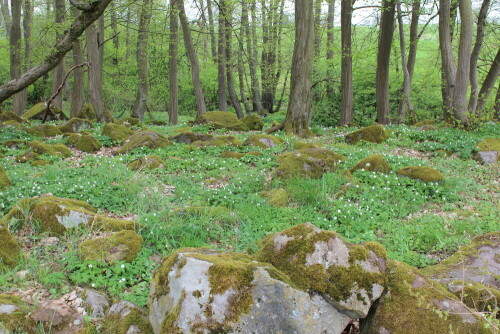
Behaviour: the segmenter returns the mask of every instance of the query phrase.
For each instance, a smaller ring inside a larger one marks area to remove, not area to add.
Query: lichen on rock
[[[297,151],[284,153],[277,157],[277,161],[279,165],[276,171],[276,175],[281,178],[300,177],[314,178],[315,179],[319,178],[326,172],[330,172],[336,170],[338,164],[346,159],[344,156],[323,148],[311,148]]]
[[[426,183],[431,182],[439,182],[444,180],[444,176],[437,170],[433,168],[429,167],[417,166],[409,166],[400,169],[396,172],[398,175],[411,178],[413,179],[417,179]]]
[[[124,125],[112,123],[106,123],[104,127],[103,126],[102,135],[110,136],[109,137],[115,142],[122,142],[127,139],[134,134],[134,131]]]
[[[92,260],[103,261],[109,263],[113,263],[121,261],[132,262],[140,251],[142,246],[143,238],[133,231],[129,230],[126,230],[115,233],[109,237],[105,237],[83,241],[79,246],[80,254],[83,260]]]
[[[237,118],[235,114],[229,112],[219,111],[214,111],[212,112],[207,112],[202,115],[198,116],[194,121],[194,125],[203,124],[207,124],[215,128],[220,129],[226,129],[236,131],[249,131],[248,127],[241,121]]]
[[[100,143],[97,139],[90,135],[83,135],[76,133],[72,134],[68,137],[68,144],[84,152],[90,153],[94,153],[100,150],[101,146],[102,147]]]
[[[382,155],[378,154],[375,155],[371,155],[363,159],[356,164],[350,171],[353,172],[357,170],[364,170],[373,172],[388,173],[391,171],[391,167],[387,162]]]
[[[122,143],[123,144],[121,148],[114,152],[115,155],[120,154],[125,154],[129,152],[134,149],[141,147],[147,147],[151,149],[155,149],[164,147],[170,145],[171,143],[168,139],[158,133],[154,131],[148,130],[144,130],[134,134]]]
[[[284,143],[285,141],[281,138],[269,135],[256,134],[248,137],[243,143],[244,146],[254,146],[262,148],[271,148]]]
[[[346,135],[345,138],[346,143],[351,144],[355,144],[362,140],[369,142],[378,143],[384,142],[389,137],[383,126],[375,124],[358,130]]]
[[[128,168],[134,171],[149,170],[157,169],[159,168],[163,168],[165,165],[165,163],[160,157],[156,156],[147,156],[133,161],[127,165]]]

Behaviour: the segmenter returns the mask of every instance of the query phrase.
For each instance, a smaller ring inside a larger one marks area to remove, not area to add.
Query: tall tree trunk
[[[244,0],[242,4],[243,16],[246,12],[246,23],[245,27],[247,38],[247,52],[249,59],[249,67],[250,71],[251,85],[253,108],[253,112],[263,115],[263,109],[261,96],[260,89],[260,85],[257,73],[257,61],[258,57],[257,42],[257,37],[256,30],[257,20],[255,0],[251,0],[252,24],[248,24],[248,15],[247,4]]]
[[[314,0],[314,14],[315,34],[314,53],[315,57],[319,56],[321,44],[321,24],[322,4],[323,0]]]
[[[22,1],[16,0],[11,0],[11,18],[10,41],[10,78],[15,79],[19,78],[21,74],[22,64],[22,50],[21,27],[21,15]],[[25,95],[22,91],[13,96],[13,110],[16,114],[21,115],[24,113]]]
[[[335,0],[328,0],[328,5],[327,28],[327,40],[326,51],[327,67],[328,65],[327,72],[327,76],[329,79],[333,77],[333,58],[334,54],[333,50],[334,40],[334,27],[335,5]],[[334,93],[334,90],[332,81],[328,80],[326,88],[327,94],[330,98]]]
[[[252,108],[248,101],[245,90],[245,69],[243,63],[243,46],[242,44],[238,51],[237,67],[239,84],[240,94],[241,98],[243,102],[246,114],[250,114],[252,112]]]
[[[232,48],[232,28],[231,24],[233,11],[231,2],[226,5],[226,18],[225,22],[226,42],[226,68],[227,82],[229,94],[231,99],[231,103],[234,108],[239,119],[243,118],[243,112],[235,88],[233,73],[234,69],[233,61]]]
[[[480,91],[478,95],[478,99],[476,109],[476,113],[481,116],[482,111],[487,100],[491,92],[494,88],[495,83],[500,74],[500,48],[499,48],[496,55],[494,60],[483,83]]]
[[[470,113],[472,114],[476,113],[477,104],[478,98],[478,88],[479,90],[477,75],[477,64],[479,56],[480,51],[482,47],[484,38],[484,30],[486,23],[486,18],[487,14],[490,4],[491,0],[483,0],[483,2],[478,16],[477,25],[476,39],[472,53],[470,59],[470,75],[471,90],[468,108]]]
[[[207,7],[208,17],[210,38],[211,42],[211,47],[212,57],[215,61],[217,58],[217,42],[215,34],[214,23],[214,17],[212,7],[212,0],[207,0]]]
[[[73,72],[73,78],[72,95],[70,116],[75,118],[82,106],[84,102],[84,69],[80,67],[81,68],[76,68]],[[83,53],[82,43],[80,39],[77,39],[74,44],[73,51],[73,66],[83,63],[84,60]],[[72,12],[74,17],[78,17],[79,13],[78,9],[72,7]]]
[[[26,72],[31,65],[31,37],[32,33],[33,13],[33,7],[32,0],[24,0],[23,5],[23,18],[24,40],[24,61],[23,72]],[[24,111],[26,108],[27,102],[28,92],[27,88],[20,92],[19,101],[20,104],[18,108]]]
[[[396,0],[398,24],[399,32],[400,48],[402,67],[404,77],[403,86],[403,91],[402,96],[399,103],[398,112],[398,123],[400,124],[405,122],[406,116],[406,108],[407,106],[411,113],[413,113],[413,106],[410,95],[411,81],[407,65],[406,54],[406,48],[404,30],[402,13],[400,0]]]
[[[195,94],[197,105],[197,115],[199,116],[203,114],[207,111],[200,76],[200,71],[199,67],[198,58],[193,44],[190,30],[185,10],[184,4],[184,0],[177,0],[179,12],[179,16],[183,32],[185,46],[188,58],[190,62],[191,68],[192,78]]]
[[[132,10],[133,4],[129,4],[127,7],[127,11],[126,28],[126,40],[125,38],[126,50],[125,59],[127,59],[128,60],[130,56],[130,45],[131,39],[130,34],[131,29],[130,26],[132,19]]]
[[[309,0],[295,0],[295,26],[296,30],[295,35],[295,43],[292,64],[291,85],[288,109],[284,124],[284,129],[287,134],[294,134],[301,137],[306,137],[310,135],[309,123],[312,104],[312,64],[314,52],[314,17],[313,2]]]
[[[394,27],[395,0],[383,0],[381,18],[379,38],[377,58],[376,91],[377,121],[382,124],[388,124],[390,120],[389,89],[389,71],[391,47],[392,43]]]
[[[226,35],[225,31],[226,27],[225,21],[226,9],[226,0],[219,0],[219,25],[218,48],[218,83],[219,111],[228,111],[227,99],[227,95],[226,56]]]
[[[500,121],[500,85],[499,85],[495,99],[494,110],[494,118],[497,122]]]
[[[88,87],[89,101],[93,106],[99,121],[104,121],[104,116],[105,110],[103,98],[103,85],[101,72],[102,70],[102,66],[99,48],[99,40],[98,31],[94,22],[86,29],[87,52],[88,61],[90,65],[88,72]]]
[[[10,36],[11,27],[12,25],[11,17],[9,7],[9,0],[0,0],[0,8],[4,22],[5,27],[7,34],[7,36]]]
[[[170,0],[170,28],[169,51],[169,104],[168,109],[169,119],[169,123],[175,125],[178,123],[178,80],[177,61],[178,39],[178,11],[175,4],[177,0]]]
[[[456,73],[455,72],[455,65],[451,40],[451,33],[452,31],[450,21],[451,9],[450,0],[440,0],[439,15],[439,43],[441,58],[442,84],[443,115],[446,122],[451,122],[452,101],[453,91]]]
[[[132,117],[137,117],[140,121],[144,121],[144,115],[148,110],[149,80],[148,42],[149,38],[149,29],[152,13],[152,0],[143,0],[142,2],[140,16],[136,55],[138,68],[138,85],[136,99],[132,112]]]
[[[53,72],[52,92],[56,92],[59,87],[63,84],[65,74],[64,69],[64,58],[56,67]],[[65,0],[55,0],[54,4],[54,8],[55,22],[57,26],[64,22],[65,18]],[[52,106],[62,109],[62,104],[63,94],[59,94],[52,102]],[[56,33],[56,38],[58,39],[61,37],[60,26]]]
[[[341,110],[340,125],[342,126],[352,122],[353,120],[353,90],[352,67],[352,24],[353,0],[341,0],[341,42],[342,46],[341,65],[341,85],[342,93]]]
[[[206,33],[207,29],[207,21],[205,12],[205,8],[204,1],[200,0],[200,26],[203,37],[202,36],[203,42],[203,61],[205,64],[207,60],[208,48],[208,39],[209,39]]]
[[[119,60],[118,61],[119,40],[119,35],[117,21],[116,5],[113,1],[110,5],[110,24],[113,32],[113,36],[112,40],[113,40],[114,53],[113,60],[113,64],[117,65]]]

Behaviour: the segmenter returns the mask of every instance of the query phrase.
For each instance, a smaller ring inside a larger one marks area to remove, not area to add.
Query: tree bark
[[[101,58],[99,54],[99,40],[98,31],[94,23],[87,28],[86,33],[88,60],[90,67],[88,73],[88,86],[89,102],[93,105],[98,120],[102,122],[104,121],[104,104],[102,92],[103,83],[101,74],[102,68]]]
[[[116,5],[113,1],[110,5],[110,23],[113,33],[113,38],[112,36],[114,50],[113,63],[115,65],[117,65],[119,61],[118,57],[119,43],[119,34],[117,20]]]
[[[256,29],[257,21],[255,5],[255,0],[252,0],[250,4],[251,5],[252,19],[252,25],[247,24],[245,28],[247,36],[247,52],[249,59],[249,64],[251,83],[252,97],[253,107],[253,111],[263,116],[263,109],[260,89],[260,85],[257,73],[257,61],[258,57]],[[242,4],[244,13],[248,4],[244,0]],[[248,15],[248,11],[246,11],[246,15]],[[246,21],[248,24],[248,17]]]
[[[403,20],[401,8],[401,0],[396,0],[398,24],[399,31],[400,49],[401,58],[403,74],[404,75],[403,88],[402,96],[399,103],[398,110],[398,123],[401,124],[405,122],[406,116],[406,106],[409,110],[412,115],[414,110],[410,95],[411,81],[406,58],[406,48],[404,30]]]
[[[314,0],[314,12],[315,36],[314,35],[315,42],[314,53],[315,57],[319,56],[321,45],[321,24],[322,4],[323,0]]]
[[[226,12],[225,14],[226,18],[225,22],[226,42],[226,70],[228,90],[232,105],[236,112],[238,118],[240,119],[244,117],[240,102],[235,89],[233,73],[234,68],[233,64],[232,45],[232,28],[231,24],[232,16],[232,4],[228,3],[226,7]]]
[[[22,1],[16,0],[11,0],[11,14],[10,45],[10,79],[16,79],[20,77],[22,68],[22,50],[21,27],[21,15]],[[25,99],[25,95],[22,91],[13,96],[13,102],[12,106],[13,110],[16,114],[21,115],[24,113]]]
[[[290,95],[286,118],[283,125],[284,129],[287,134],[294,134],[301,137],[305,137],[310,136],[309,122],[310,118],[312,103],[312,64],[314,52],[314,17],[313,2],[309,0],[295,0],[295,29],[296,27],[294,49],[292,66]]]
[[[31,60],[31,37],[32,33],[33,13],[33,7],[32,0],[23,0],[23,26],[24,32],[23,36],[24,40],[24,64],[22,68],[25,73],[30,66]],[[18,105],[19,110],[25,110],[27,104],[28,92],[27,88],[19,92],[19,107]]]
[[[352,67],[352,24],[353,0],[341,0],[341,42],[342,46],[341,65],[341,83],[342,95],[341,108],[340,125],[342,126],[352,122],[353,120],[353,90]]]
[[[128,60],[130,56],[130,40],[131,42],[130,33],[131,29],[130,26],[132,19],[132,10],[133,4],[129,4],[127,7],[127,11],[126,30],[126,37],[125,41],[126,47],[125,59],[127,59]]]
[[[53,73],[52,92],[54,92],[63,84],[63,80],[65,75],[64,68],[64,57],[61,62],[54,68]],[[54,6],[55,24],[60,25],[64,22],[65,18],[65,10],[66,12],[65,4],[65,0],[54,0]],[[58,94],[53,101],[52,105],[57,108],[62,109],[62,104],[63,94]],[[56,34],[56,38],[59,39],[61,36],[60,27],[58,27]]]
[[[152,13],[152,0],[143,0],[142,2],[139,21],[139,30],[138,34],[136,55],[138,68],[138,83],[136,99],[132,112],[132,117],[135,117],[142,121],[144,120],[144,115],[148,109],[149,81],[149,70],[148,51],[149,29]]]
[[[482,111],[487,100],[491,92],[494,88],[495,83],[500,74],[500,48],[499,48],[496,55],[494,60],[483,83],[480,91],[478,95],[478,99],[476,109],[476,113],[481,116]]]
[[[252,108],[248,101],[245,89],[245,69],[243,63],[243,44],[238,50],[238,57],[237,66],[239,85],[241,99],[242,99],[246,114],[248,115],[252,113]]]
[[[0,8],[4,22],[5,27],[7,34],[7,36],[10,36],[10,32],[11,30],[12,24],[9,7],[9,0],[0,0]]]
[[[207,112],[200,76],[200,72],[198,58],[192,40],[191,32],[189,26],[185,10],[184,0],[177,0],[179,12],[179,16],[183,32],[185,46],[188,58],[190,62],[191,68],[192,78],[195,94],[197,105],[197,115],[199,116]]]
[[[500,121],[500,85],[499,85],[495,99],[494,110],[494,118],[497,122]]]
[[[484,30],[486,23],[486,18],[487,14],[490,4],[491,0],[483,0],[482,6],[478,15],[477,25],[476,40],[471,54],[470,63],[470,77],[471,89],[469,103],[468,108],[470,113],[472,114],[476,113],[477,104],[478,100],[478,90],[479,88],[477,76],[477,64],[479,56],[480,51],[482,47],[484,38]]]
[[[215,34],[214,25],[214,17],[212,7],[212,0],[207,0],[207,7],[209,26],[209,30],[211,42],[211,47],[212,57],[215,61],[217,58],[217,42]]]
[[[389,70],[391,50],[394,27],[394,19],[396,0],[383,0],[381,18],[379,40],[378,46],[377,61],[376,88],[376,99],[377,121],[382,124],[386,124],[390,123],[389,87]]]
[[[451,118],[452,104],[453,89],[455,81],[455,64],[453,54],[451,39],[451,32],[450,19],[451,9],[450,0],[440,0],[439,17],[439,41],[441,58],[442,84],[443,115],[446,122],[450,122]]]
[[[228,111],[227,96],[226,55],[226,35],[225,31],[226,27],[225,23],[226,1],[228,0],[219,0],[219,25],[218,48],[218,83],[219,111]]]
[[[334,54],[333,50],[334,40],[334,27],[335,5],[335,0],[328,0],[328,4],[327,27],[327,40],[326,51],[327,67],[328,65],[327,71],[327,75],[330,79],[333,75],[333,58]],[[333,83],[329,80],[326,87],[327,95],[332,96],[334,92]]]
[[[177,61],[178,39],[178,11],[175,4],[177,0],[170,0],[170,28],[169,51],[169,102],[168,109],[169,119],[169,123],[175,125],[178,123],[178,80]]]
[[[73,47],[74,41],[79,38],[86,28],[99,18],[112,0],[100,0],[90,4],[65,32],[53,47],[54,51],[45,58],[44,62],[32,68],[26,72],[19,78],[11,81],[4,85],[0,86],[0,102],[4,101],[11,96],[27,87],[45,74],[52,70]]]

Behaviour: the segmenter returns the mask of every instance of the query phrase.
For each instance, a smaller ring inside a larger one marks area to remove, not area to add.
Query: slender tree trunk
[[[477,64],[479,56],[480,51],[482,47],[484,38],[484,30],[486,23],[486,18],[487,14],[490,4],[491,0],[483,0],[483,2],[478,16],[477,25],[476,39],[472,53],[470,59],[470,75],[471,90],[468,108],[470,113],[472,114],[476,113],[477,104],[478,98],[478,92],[479,88],[477,76]]]
[[[327,75],[329,79],[333,77],[333,58],[334,54],[333,50],[334,40],[334,27],[335,5],[335,0],[328,0],[328,5],[327,28],[327,40],[326,51],[327,67],[328,65],[327,71]],[[334,93],[334,90],[332,81],[328,80],[326,88],[327,94],[330,98]]]
[[[446,122],[451,122],[452,101],[453,91],[455,80],[455,67],[451,39],[451,30],[450,19],[451,9],[450,0],[440,0],[439,17],[439,41],[441,58],[442,74],[442,88],[443,110],[443,115]]]
[[[33,9],[32,0],[23,0],[23,18],[24,40],[24,61],[23,72],[26,72],[30,66],[31,60],[31,40],[33,17]],[[24,111],[26,108],[27,102],[28,92],[27,88],[17,94],[19,95],[19,104],[18,109]]]
[[[132,19],[132,10],[133,4],[129,4],[127,7],[126,34],[125,45],[126,43],[126,50],[125,59],[127,59],[128,60],[130,56],[130,43],[131,39],[130,34],[131,29],[130,26]]]
[[[295,41],[292,65],[291,84],[289,103],[286,117],[283,126],[287,134],[294,134],[301,137],[305,137],[310,136],[309,122],[312,104],[312,64],[314,53],[314,17],[313,2],[309,0],[295,0],[295,25],[296,29],[295,36]]]
[[[203,61],[205,64],[207,60],[208,48],[208,39],[209,39],[206,33],[207,29],[207,21],[205,12],[205,8],[204,1],[200,0],[200,14],[201,12],[200,19],[200,27],[202,32],[203,46]]]
[[[191,68],[192,78],[195,94],[197,105],[197,115],[199,116],[203,114],[207,111],[200,76],[200,72],[198,60],[198,57],[195,51],[187,18],[184,5],[184,0],[177,0],[179,12],[179,16],[183,32],[185,46],[188,58],[190,62]]]
[[[400,48],[402,67],[403,72],[404,76],[403,89],[402,97],[401,97],[398,109],[398,123],[400,124],[405,122],[406,116],[406,107],[412,112],[414,108],[412,103],[410,94],[411,82],[409,73],[407,65],[406,54],[406,48],[404,30],[402,13],[401,8],[401,0],[396,0],[398,24],[399,32]]]
[[[225,30],[226,0],[219,0],[219,25],[218,48],[218,83],[219,111],[228,111],[227,99],[226,62],[226,35]]]
[[[232,4],[228,4],[227,9],[225,24],[226,24],[226,65],[227,83],[232,105],[236,112],[238,118],[240,119],[244,117],[240,102],[235,89],[233,73],[234,68],[233,64],[232,45],[232,29],[231,25],[232,11]]]
[[[138,85],[136,99],[132,112],[132,117],[137,117],[140,121],[144,121],[144,115],[148,110],[149,80],[148,44],[149,38],[149,29],[152,13],[152,0],[143,0],[142,2],[140,16],[136,55],[138,67]]]
[[[499,85],[495,99],[494,110],[494,118],[497,122],[500,121],[500,85]]]
[[[322,4],[323,0],[314,0],[314,12],[315,36],[314,35],[315,42],[314,53],[315,57],[318,57],[320,52],[321,42],[321,24]]]
[[[217,54],[218,56],[217,49],[217,42],[215,34],[214,25],[214,17],[212,7],[212,0],[207,0],[207,7],[209,26],[209,30],[211,42],[211,47],[212,57],[215,61],[217,58]]]
[[[7,36],[10,36],[10,33],[12,24],[9,7],[9,0],[0,0],[0,8],[4,21],[5,27],[7,34]]]
[[[22,50],[21,27],[21,15],[22,1],[16,0],[11,0],[11,18],[10,41],[10,78],[15,79],[19,78],[21,74],[22,64]],[[16,114],[21,115],[24,113],[25,99],[25,95],[22,91],[13,96],[13,110]]]
[[[117,17],[115,1],[110,4],[110,19],[111,27],[113,32],[113,36],[112,40],[113,40],[114,53],[113,60],[113,64],[117,65],[119,60],[118,58],[119,42],[119,35],[117,21]]]
[[[175,4],[176,0],[170,0],[170,28],[169,51],[169,105],[168,109],[169,119],[169,123],[175,125],[178,123],[178,80],[177,61],[178,39],[178,11]]]
[[[243,44],[238,50],[238,58],[237,67],[239,84],[240,94],[241,98],[243,102],[246,114],[251,114],[252,110],[252,108],[247,98],[245,90],[245,69],[243,63]]]
[[[88,62],[90,63],[90,67],[88,71],[88,87],[89,101],[93,106],[96,112],[96,115],[99,121],[104,121],[104,103],[102,93],[103,89],[102,75],[101,77],[102,65],[99,53],[99,42],[98,31],[94,22],[86,30],[87,51]]]
[[[64,58],[56,67],[53,72],[52,92],[56,92],[57,89],[63,84],[63,80],[65,75],[64,66]],[[54,4],[54,8],[55,22],[57,26],[64,22],[65,18],[65,0],[55,0]],[[63,94],[59,94],[52,102],[52,106],[57,108],[62,109],[62,104]],[[56,34],[56,38],[59,39],[61,36],[60,28],[59,26]]]
[[[341,42],[342,46],[341,65],[341,83],[342,95],[341,110],[340,125],[342,126],[352,122],[353,120],[353,90],[352,67],[352,24],[353,0],[341,0]]]
[[[73,78],[72,95],[70,117],[76,117],[82,106],[84,102],[85,95],[84,94],[84,70],[81,66],[80,68],[76,68],[73,72]],[[77,39],[74,44],[73,51],[73,66],[83,63],[84,59],[83,52],[82,43],[80,39]],[[72,13],[74,17],[78,17],[79,13],[79,10],[72,6]]]
[[[382,124],[386,124],[390,123],[389,87],[389,81],[390,55],[394,28],[395,0],[383,0],[378,48],[377,61],[376,88],[376,97],[377,121]]]
[[[256,31],[257,19],[255,5],[255,0],[252,0],[250,4],[251,5],[252,19],[252,25],[247,24],[245,29],[247,33],[247,52],[249,59],[249,66],[250,72],[251,84],[253,107],[253,111],[262,116],[264,112],[263,109],[261,96],[260,89],[260,85],[257,73],[257,61],[258,57],[257,42],[257,36]],[[243,1],[243,10],[245,10],[247,6],[246,1]],[[248,17],[246,21],[248,24]],[[246,11],[246,12],[248,16],[248,12]]]
[[[499,47],[495,58],[482,85],[481,89],[478,95],[478,99],[476,109],[477,114],[480,116],[487,100],[491,92],[494,88],[495,83],[500,74],[500,49]]]

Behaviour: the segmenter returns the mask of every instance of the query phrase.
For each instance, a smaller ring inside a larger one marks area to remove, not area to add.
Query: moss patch
[[[249,155],[258,156],[262,154],[259,152],[253,151],[245,153],[230,151],[225,151],[221,153],[221,157],[224,158],[234,158],[239,159]]]
[[[262,148],[270,148],[276,146],[285,142],[283,139],[273,136],[269,135],[262,135],[258,134],[256,135],[252,135],[247,138],[242,145],[247,146],[254,146]]]
[[[14,121],[18,123],[23,123],[24,121],[25,120],[18,115],[11,111],[6,111],[1,113],[0,114],[0,122],[5,122],[3,123],[10,121]]]
[[[192,143],[192,146],[195,147],[218,146],[241,146],[241,143],[236,137],[232,136],[217,136],[205,141],[197,141]]]
[[[376,154],[378,155],[371,155],[363,159],[356,164],[350,171],[353,172],[360,169],[373,172],[388,173],[391,171],[391,168],[382,155]]]
[[[264,124],[260,116],[255,115],[251,115],[245,117],[241,119],[241,122],[251,131],[262,131]]]
[[[10,186],[11,186],[11,182],[5,170],[0,166],[0,189],[4,189]]]
[[[97,139],[90,135],[72,134],[68,139],[68,143],[72,146],[84,152],[90,153],[94,153],[100,150],[101,146],[100,142]]]
[[[497,161],[499,161],[500,160],[500,138],[487,138],[477,144],[477,150],[480,151],[496,151],[499,153],[497,156]]]
[[[188,131],[184,132],[182,132],[174,136],[169,137],[169,139],[178,143],[188,144],[192,144],[193,142],[200,141],[205,141],[209,140],[213,138],[213,136],[208,134],[195,133]]]
[[[82,107],[76,116],[76,118],[82,119],[86,119],[90,121],[97,121],[97,117],[94,106],[92,104],[88,103],[84,103]]]
[[[219,111],[214,111],[212,112],[208,112],[200,116],[195,119],[194,124],[207,124],[215,128],[220,129],[226,129],[236,131],[249,131],[248,127],[242,122],[238,120],[235,114],[229,112]]]
[[[362,140],[375,143],[380,143],[388,139],[388,135],[382,125],[374,124],[351,133],[345,136],[346,143],[351,144],[355,144]]]
[[[79,246],[81,256],[83,260],[91,260],[104,261],[108,263],[112,263],[120,261],[130,262],[134,260],[141,249],[143,240],[143,238],[133,231],[125,230],[116,233],[109,237],[95,239],[82,242]]]
[[[46,104],[43,102],[39,102],[41,103],[36,104],[23,114],[22,117],[29,120],[35,119],[39,120],[43,120],[45,116]],[[66,115],[60,110],[56,108],[52,107],[51,106],[52,115],[50,112],[47,118],[48,121],[55,120],[66,120],[68,119]],[[53,117],[53,114],[55,114],[56,118]]]
[[[335,170],[340,162],[346,160],[344,156],[329,150],[320,148],[315,148],[311,149],[305,149],[293,152],[288,152],[278,156],[277,161],[279,165],[276,171],[276,175],[281,178],[297,177],[298,176],[312,178],[319,178],[326,172],[330,172]]]
[[[47,137],[53,137],[58,135],[62,135],[62,133],[58,126],[44,124],[40,125],[29,128],[26,128],[25,131],[33,136],[46,138]]]
[[[160,157],[156,156],[147,156],[133,161],[127,165],[128,168],[134,171],[147,170],[151,170],[164,167],[165,163]]]
[[[28,146],[31,147],[34,152],[40,154],[47,154],[53,156],[57,156],[66,158],[72,156],[72,154],[68,147],[67,147],[63,144],[46,144],[42,142],[38,141],[33,141],[28,143]]]
[[[29,151],[25,153],[17,156],[16,155],[15,161],[18,163],[25,163],[33,161],[37,159],[39,155],[39,154],[36,153],[32,151]]]
[[[138,333],[147,334],[153,334],[153,330],[146,316],[136,309],[132,309],[125,317],[121,318],[120,315],[113,315],[109,316],[103,321],[102,328],[102,334],[126,334],[131,332],[135,333],[137,332],[128,330],[133,326],[137,327],[141,331]]]
[[[104,231],[117,232],[121,231],[126,230],[138,231],[141,225],[135,221],[122,219],[112,218],[106,216],[100,215],[96,215],[94,221],[94,226]]]
[[[0,313],[0,329],[5,328],[9,333],[21,329],[26,330],[28,326],[28,320],[26,320],[26,316],[29,310],[27,305],[23,303],[20,297],[12,295],[4,294],[0,294],[0,306],[4,305],[9,308],[13,312]]]
[[[121,142],[127,139],[131,136],[133,135],[134,131],[127,127],[123,125],[112,123],[106,123],[102,131],[102,135],[104,135],[108,136],[115,142]]]
[[[288,193],[285,189],[280,188],[278,189],[274,189],[267,191],[262,192],[261,191],[260,196],[268,199],[268,204],[274,207],[286,207],[290,201],[290,197]]]
[[[0,272],[3,267],[12,267],[16,265],[21,257],[21,249],[8,230],[8,226],[6,222],[0,220]]]
[[[161,148],[167,146],[171,144],[169,140],[158,133],[154,131],[148,130],[144,130],[134,134],[124,142],[122,147],[113,154],[125,154],[129,152],[134,149],[141,147],[147,147],[151,149]]]
[[[81,131],[81,130],[90,129],[92,128],[92,123],[86,119],[77,118],[73,118],[58,127],[62,133],[77,133]]]
[[[133,126],[136,126],[140,124],[140,120],[137,118],[133,117],[129,117],[125,119],[121,122],[124,123],[125,123],[125,122]]]
[[[400,169],[396,172],[398,175],[420,180],[424,182],[436,182],[443,181],[444,179],[443,175],[437,170],[430,167],[412,166],[408,166],[410,167],[405,167]]]

